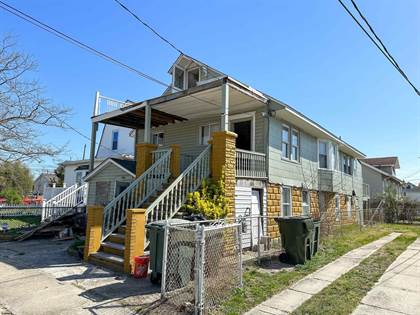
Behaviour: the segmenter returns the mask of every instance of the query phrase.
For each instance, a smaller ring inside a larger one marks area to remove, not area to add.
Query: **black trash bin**
[[[314,227],[312,235],[312,246],[311,251],[313,257],[317,252],[319,250],[320,238],[320,220],[314,220]]]
[[[298,216],[294,217],[279,217],[274,219],[278,223],[281,236],[282,246],[286,252],[288,262],[295,264],[304,264],[306,260],[311,259],[312,255],[313,233],[314,224],[312,219],[307,216]]]

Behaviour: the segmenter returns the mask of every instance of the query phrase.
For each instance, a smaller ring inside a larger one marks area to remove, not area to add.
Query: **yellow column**
[[[145,235],[146,215],[146,209],[128,209],[127,212],[126,228],[125,235],[124,267],[124,272],[128,273],[132,273],[134,270],[134,257],[143,255],[144,253]]]
[[[103,211],[104,207],[97,205],[87,206],[87,217],[86,236],[84,252],[84,260],[87,261],[90,255],[96,252],[100,249],[101,243],[102,233],[103,215]]]
[[[171,155],[170,167],[171,171],[171,175],[175,178],[179,176],[181,171],[181,150],[180,145],[174,144],[170,146],[172,150]]]
[[[230,209],[228,217],[234,216],[235,210],[235,197],[236,175],[236,142],[237,134],[229,131],[221,131],[212,133],[212,142],[211,167],[213,179],[217,180],[223,179],[225,187],[225,195],[230,201]]]
[[[136,176],[138,177],[146,171],[152,164],[152,151],[156,150],[157,146],[157,145],[146,143],[141,143],[136,145]]]

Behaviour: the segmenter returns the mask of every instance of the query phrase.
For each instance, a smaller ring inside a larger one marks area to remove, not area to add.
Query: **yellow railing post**
[[[170,163],[171,167],[170,166],[171,171],[171,175],[175,178],[179,176],[181,172],[181,150],[180,145],[174,144],[170,146],[172,150],[171,155],[171,159]]]
[[[101,243],[102,234],[103,212],[104,207],[99,205],[93,205],[87,207],[87,217],[86,232],[86,236],[84,252],[84,260],[87,261],[92,253],[96,252],[100,249]]]
[[[156,150],[157,149],[157,145],[146,143],[141,143],[136,145],[136,176],[138,177],[142,174],[153,164],[152,155],[152,151]]]
[[[132,273],[134,270],[134,257],[138,256],[142,256],[144,253],[145,236],[146,214],[146,209],[128,209],[127,212],[126,228],[125,233],[125,240],[124,263],[124,272],[128,273]]]

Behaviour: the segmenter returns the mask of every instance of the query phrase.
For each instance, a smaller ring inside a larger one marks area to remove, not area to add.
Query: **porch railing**
[[[41,221],[44,221],[48,219],[54,219],[64,214],[68,211],[77,206],[86,204],[87,194],[87,183],[81,184],[83,185],[75,184],[71,186],[59,194],[45,202],[43,206]]]
[[[171,150],[167,148],[161,148],[159,149],[158,149],[154,151],[152,151],[152,160],[154,164],[157,161],[169,151],[167,150]]]
[[[256,152],[239,149],[236,149],[236,176],[244,178],[256,178],[263,179],[267,178],[266,163],[266,155],[263,153]]]
[[[130,105],[134,103],[127,101],[125,102],[107,97],[102,95],[98,95],[97,104],[96,115],[100,115],[109,112],[110,112]]]
[[[147,199],[167,182],[170,176],[170,165],[171,149],[167,149],[153,165],[134,181],[120,194],[115,198],[105,207],[104,211],[102,235],[102,241],[107,237],[126,220],[126,209],[135,208],[141,206]]]
[[[147,209],[146,213],[148,222],[172,218],[185,202],[188,194],[197,190],[204,179],[208,178],[210,174],[210,144],[201,153],[169,186]]]

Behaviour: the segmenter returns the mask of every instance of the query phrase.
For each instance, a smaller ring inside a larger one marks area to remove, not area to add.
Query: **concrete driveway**
[[[133,314],[137,309],[152,305],[159,299],[160,287],[152,285],[149,280],[140,280],[80,262],[79,260],[67,254],[66,249],[70,245],[70,241],[57,241],[46,239],[21,242],[6,242],[0,243],[0,314],[12,314],[16,315],[37,314]]]

